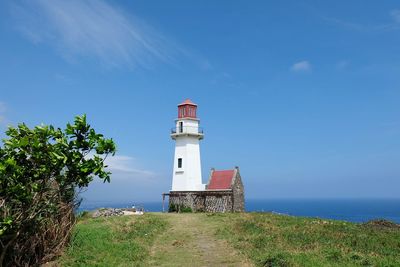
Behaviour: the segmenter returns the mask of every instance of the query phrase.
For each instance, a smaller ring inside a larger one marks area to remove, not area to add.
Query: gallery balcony
[[[183,126],[181,127],[175,127],[171,128],[171,138],[174,139],[179,136],[194,136],[200,138],[198,139],[203,139],[204,135],[203,130],[201,127]]]

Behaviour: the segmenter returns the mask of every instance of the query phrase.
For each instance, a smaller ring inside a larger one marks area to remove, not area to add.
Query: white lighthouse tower
[[[172,187],[172,191],[201,191],[205,189],[205,185],[202,183],[201,166],[199,141],[204,138],[203,132],[199,127],[199,120],[196,115],[197,105],[188,99],[178,105],[178,117],[175,121],[176,125],[171,132],[171,136],[176,142],[175,149],[173,173]]]

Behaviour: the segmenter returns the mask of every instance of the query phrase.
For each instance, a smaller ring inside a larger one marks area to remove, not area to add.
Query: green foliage
[[[169,207],[169,212],[174,212],[189,213],[193,213],[192,208],[182,205],[170,204]]]
[[[173,204],[170,204],[169,207],[168,211],[171,212],[178,212],[177,205]]]
[[[278,253],[271,255],[267,256],[267,258],[261,262],[261,265],[267,267],[287,267],[292,266],[292,265],[288,259],[290,257],[286,254],[282,253]]]
[[[82,211],[78,213],[77,214],[76,216],[78,220],[84,220],[88,218],[90,218],[91,215],[90,214],[88,211]]]
[[[185,213],[192,213],[192,211],[193,213],[192,208],[184,206],[182,206],[180,210],[180,212]]]
[[[80,188],[86,188],[96,175],[105,182],[110,182],[110,173],[105,170],[104,159],[110,154],[114,155],[116,149],[113,140],[104,138],[101,134],[96,133],[86,121],[86,115],[76,117],[73,124],[68,123],[65,130],[51,126],[41,125],[31,129],[24,124],[19,124],[16,128],[10,127],[6,132],[7,138],[3,140],[4,145],[0,149],[0,234],[1,246],[0,265],[4,261],[16,264],[33,264],[29,258],[39,260],[40,256],[25,255],[16,256],[23,247],[19,242],[27,242],[25,246],[32,246],[38,242],[31,243],[29,239],[62,217],[61,210],[67,210],[64,206],[76,207],[76,195]],[[35,250],[42,252],[43,248]]]
[[[60,260],[60,263],[64,266],[143,266],[143,262],[149,255],[150,247],[155,239],[167,228],[167,222],[158,216],[148,214],[141,216],[127,216],[103,218],[89,219],[79,222],[76,226],[75,233],[70,246],[66,252]]]

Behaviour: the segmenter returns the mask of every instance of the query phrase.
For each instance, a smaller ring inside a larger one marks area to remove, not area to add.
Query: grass
[[[349,222],[286,216],[264,213],[207,214],[187,213],[185,214],[146,214],[142,216],[127,216],[95,219],[83,218],[77,225],[73,242],[59,262],[63,266],[188,266],[248,266],[252,264],[259,266],[400,266],[400,228],[388,225],[382,226],[349,223]]]
[[[72,242],[70,246],[60,260],[60,265],[65,266],[142,266],[142,262],[149,256],[149,250],[155,239],[167,226],[167,222],[158,216],[151,214],[147,214],[143,216],[127,216],[104,218],[95,218],[97,219],[86,218],[82,220],[77,224]]]
[[[263,213],[252,213],[248,214],[218,214],[209,216],[208,220],[214,222],[218,220],[221,226],[217,231],[217,236],[230,242],[232,246],[241,251],[258,266],[400,266],[400,232],[399,228],[380,227],[363,225],[340,221],[326,220],[286,216]]]
[[[168,221],[170,225],[157,240],[152,248],[150,257],[143,265],[150,266],[164,266],[169,267],[178,266],[242,266],[244,267],[249,266],[247,258],[234,252],[234,249],[225,241],[221,239],[217,239],[215,235],[216,227],[220,226],[217,222],[211,221],[205,222],[206,214],[202,213],[171,213],[167,214],[160,214],[159,216]]]

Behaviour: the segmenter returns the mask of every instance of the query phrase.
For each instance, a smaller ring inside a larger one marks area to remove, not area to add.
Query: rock
[[[372,220],[365,223],[363,225],[372,227],[383,228],[400,229],[400,225],[390,221],[382,219],[378,219],[376,220]]]
[[[135,213],[135,212],[127,210],[124,210],[123,213],[123,215],[134,215]]]
[[[101,216],[101,212],[100,214],[99,210],[97,210],[93,212],[92,217],[92,218],[96,218]]]
[[[119,216],[125,215],[123,209],[111,208],[101,208],[103,209],[99,209],[93,212],[92,216],[93,218],[102,217]]]

